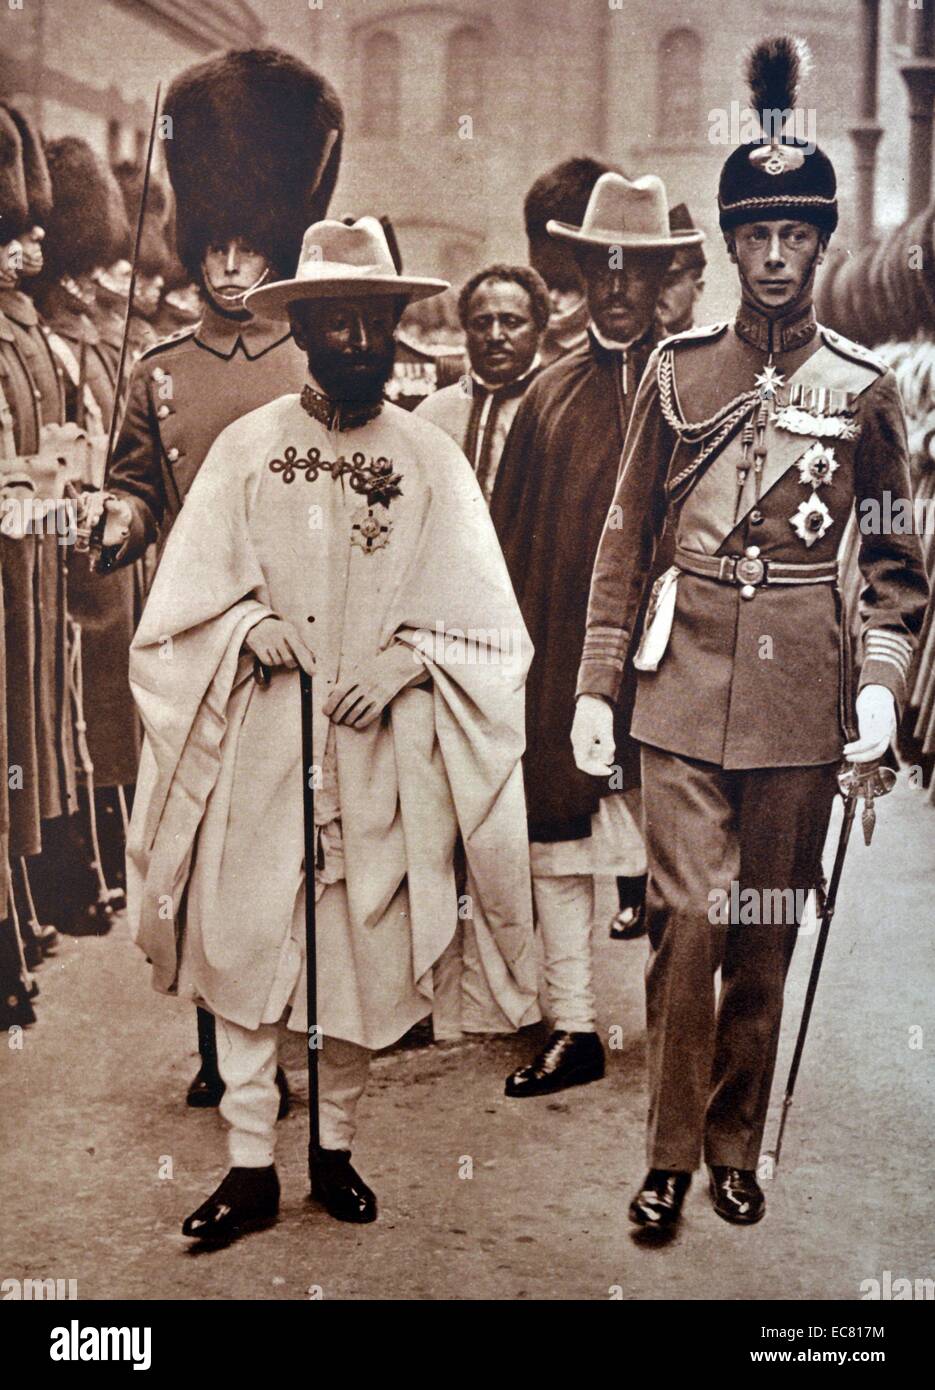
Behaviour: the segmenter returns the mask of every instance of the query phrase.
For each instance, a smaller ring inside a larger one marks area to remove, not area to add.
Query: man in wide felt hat
[[[587,343],[547,368],[525,393],[505,445],[492,497],[491,512],[535,651],[527,689],[527,749],[524,762],[535,910],[543,948],[546,1002],[554,1029],[542,1053],[507,1080],[506,1093],[515,1098],[540,1095],[599,1079],[604,1073],[604,1051],[597,1033],[590,941],[594,908],[594,874],[618,876],[621,908],[634,931],[639,931],[645,861],[639,828],[638,757],[626,736],[626,711],[618,719],[618,769],[600,779],[577,771],[569,743],[574,707],[574,674],[583,640],[591,569],[617,477],[620,456],[638,384],[658,335],[654,315],[659,289],[674,252],[701,241],[700,231],[670,229],[664,184],[652,174],[632,181],[611,170],[597,178],[580,225],[550,220],[548,233],[573,249],[585,287],[589,319]]]
[[[734,319],[671,337],[653,355],[638,394],[615,498],[599,547],[591,591],[573,738],[578,768],[601,776],[615,759],[613,709],[625,701],[634,666],[639,678],[631,731],[640,746],[649,877],[647,917],[651,947],[646,976],[649,1087],[648,1172],[628,1209],[634,1224],[658,1230],[677,1223],[694,1170],[705,1160],[713,1209],[724,1221],[751,1226],[766,1213],[757,1173],[782,1016],[783,990],[807,893],[816,888],[840,761],[873,762],[887,751],[926,603],[927,585],[918,537],[860,527],[860,653],[852,654],[838,581],[838,552],[850,519],[881,507],[886,496],[911,497],[905,427],[896,380],[880,359],[815,322],[812,285],[838,218],[835,169],[827,155],[781,129],[796,103],[804,46],[785,35],[758,44],[747,61],[752,107],[762,118],[763,137],[732,150],[722,169],[718,194],[720,228],[739,277],[740,301]],[[674,563],[657,581],[642,643],[637,621],[665,526],[674,543]]]
[[[287,315],[308,362],[304,387],[246,415],[223,432],[202,466],[169,538],[131,654],[131,678],[146,732],[129,848],[129,910],[137,942],[153,963],[156,988],[195,998],[215,1015],[232,1168],[215,1193],[184,1223],[185,1235],[214,1242],[275,1217],[280,1192],[274,1164],[275,1072],[282,1024],[297,1034],[316,1023],[324,1037],[319,1061],[321,1148],[312,1157],[312,1194],[338,1220],[373,1221],[377,1199],[350,1163],[357,1103],[366,1085],[370,1052],[390,1045],[432,1009],[432,967],[449,945],[467,903],[490,988],[513,1026],[535,1009],[536,987],[522,784],[523,688],[530,647],[483,497],[465,457],[442,431],[383,399],[393,366],[395,325],[408,301],[446,289],[445,282],[397,274],[379,221],[364,217],[351,226],[324,220],[307,229],[296,274],[248,295],[249,309]],[[298,667],[313,673],[318,1019],[305,1018],[302,764]],[[459,899],[455,868],[455,845],[462,844],[468,881]],[[266,689],[252,679],[254,657],[273,671]]]
[[[326,214],[338,175],[343,137],[343,109],[332,84],[297,58],[273,47],[232,50],[184,69],[170,84],[163,106],[167,170],[175,197],[175,245],[186,272],[202,289],[203,309],[198,322],[144,352],[131,373],[127,404],[107,481],[106,518],[99,569],[106,574],[143,556],[153,542],[161,548],[210,446],[229,423],[287,390],[300,390],[306,365],[283,317],[253,314],[244,303],[248,290],[293,271],[306,225]],[[190,1106],[217,1106],[223,1086],[217,1069],[211,1016],[199,1013],[198,1031],[201,1068],[188,1089]],[[285,1076],[280,1076],[284,1110],[287,1104]]]

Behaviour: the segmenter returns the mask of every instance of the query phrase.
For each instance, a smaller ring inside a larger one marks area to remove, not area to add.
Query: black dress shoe
[[[609,928],[609,937],[614,940],[634,940],[645,936],[647,932],[645,909],[645,903],[639,906],[621,909],[611,921]]]
[[[191,1107],[198,1108],[212,1108],[218,1106],[225,1090],[225,1085],[218,1072],[207,1067],[203,1064],[189,1086],[186,1098],[186,1104]]]
[[[588,1083],[603,1078],[605,1070],[605,1059],[603,1047],[596,1033],[555,1031],[550,1037],[545,1047],[532,1063],[517,1070],[505,1082],[505,1095],[514,1098],[547,1095],[569,1087]]]
[[[631,1202],[629,1208],[629,1220],[638,1225],[659,1230],[673,1227],[678,1221],[685,1196],[691,1181],[691,1173],[682,1171],[650,1169],[641,1188]]]
[[[186,1099],[186,1105],[196,1108],[213,1108],[219,1105],[226,1087],[218,1072],[211,1069],[203,1064],[198,1073],[189,1086]],[[289,1114],[291,1105],[290,1096],[287,1080],[282,1068],[277,1068],[275,1080],[279,1094],[279,1104],[277,1120],[282,1120]]]
[[[310,1156],[311,1197],[322,1204],[333,1218],[343,1221],[362,1224],[374,1221],[377,1216],[377,1203],[375,1195],[352,1166],[350,1151],[318,1148]]]
[[[280,1190],[275,1167],[271,1165],[263,1168],[232,1168],[212,1195],[183,1222],[182,1231],[183,1236],[209,1243],[222,1244],[247,1231],[262,1229],[272,1224],[278,1214]]]
[[[723,1219],[735,1224],[755,1224],[765,1215],[765,1197],[757,1181],[755,1171],[723,1166],[712,1166],[710,1168],[710,1192],[715,1212]]]

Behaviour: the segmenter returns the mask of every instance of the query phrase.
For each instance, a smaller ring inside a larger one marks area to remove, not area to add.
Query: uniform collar
[[[765,353],[781,353],[801,347],[813,337],[817,329],[813,303],[810,296],[804,304],[795,306],[786,314],[780,316],[768,315],[745,298],[741,302],[734,323],[735,330],[741,339]]]
[[[240,345],[247,358],[254,359],[261,356],[271,348],[286,340],[291,335],[288,323],[282,320],[263,319],[253,316],[243,319],[235,319],[221,314],[206,300],[201,319],[195,332],[195,340],[209,350],[222,357],[230,358]]]
[[[0,309],[14,322],[25,327],[32,327],[39,324],[39,315],[33,302],[21,289],[2,289],[0,293]]]

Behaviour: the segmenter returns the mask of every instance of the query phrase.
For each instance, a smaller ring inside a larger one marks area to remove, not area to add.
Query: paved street
[[[279,1225],[214,1254],[192,1254],[178,1232],[181,1218],[207,1195],[226,1168],[224,1134],[216,1113],[186,1110],[183,1093],[195,1068],[193,1012],[150,991],[149,972],[120,921],[107,939],[68,941],[40,973],[39,1022],[24,1035],[22,1051],[0,1049],[0,1120],[7,1175],[0,1224],[0,1276],[76,1278],[80,1298],[298,1299],[316,1285],[327,1299],[606,1299],[616,1285],[624,1298],[857,1299],[864,1279],[935,1276],[935,1206],[930,1177],[935,1021],[932,1015],[935,810],[903,783],[880,808],[876,839],[868,851],[855,831],[778,1178],[767,1184],[768,1218],[752,1230],[732,1228],[716,1218],[697,1179],[678,1239],[663,1248],[645,1248],[632,1239],[625,1205],[643,1170],[644,1077],[642,975],[647,943],[613,943],[600,922],[596,934],[602,1027],[622,1026],[605,1081],[549,1100],[507,1101],[502,1078],[530,1051],[532,1039],[518,1038],[387,1054],[378,1061],[363,1105],[355,1161],[380,1198],[380,1221],[368,1228],[343,1227],[303,1201],[307,1110],[299,1105],[279,1129],[283,1207]],[[787,996],[786,1028],[767,1139],[771,1141],[815,936],[800,941]]]

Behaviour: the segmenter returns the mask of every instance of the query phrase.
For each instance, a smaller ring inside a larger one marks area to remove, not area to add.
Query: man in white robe
[[[392,369],[394,327],[408,300],[445,289],[444,282],[397,276],[379,222],[365,217],[353,226],[324,221],[308,228],[296,277],[253,293],[255,312],[288,311],[311,370],[306,387],[246,415],[223,431],[198,473],[170,537],[132,649],[131,682],[147,733],[129,841],[128,900],[136,940],[153,964],[156,988],[193,998],[216,1016],[231,1169],[218,1189],[183,1225],[184,1234],[215,1243],[275,1219],[280,1194],[274,1159],[277,1054],[281,1024],[319,1040],[320,1146],[310,1157],[312,1193],[337,1219],[364,1222],[376,1217],[376,1198],[350,1164],[357,1101],[365,1088],[371,1051],[391,1044],[432,1008],[432,970],[467,912],[491,992],[514,1027],[538,1018],[521,758],[524,745],[523,687],[531,650],[483,498],[464,455],[440,430],[383,401],[382,389]],[[304,955],[305,888],[299,667],[313,674],[318,1018],[306,1018]],[[466,891],[459,902],[453,861],[460,840],[467,867]],[[266,687],[252,679],[256,661],[273,671]]]

